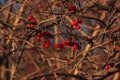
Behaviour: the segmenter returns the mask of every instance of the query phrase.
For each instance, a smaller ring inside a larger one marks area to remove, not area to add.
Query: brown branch
[[[103,80],[112,75],[120,71],[120,70],[116,70],[112,72],[110,72],[102,77],[103,78],[96,79],[99,80]]]
[[[96,3],[94,5],[87,7],[88,10],[93,9],[93,8],[97,8],[98,10],[110,11],[110,9],[113,10],[116,9],[116,13],[119,13],[120,12],[120,9],[119,8],[116,8],[114,6],[111,6],[111,5],[102,5],[100,3]],[[112,3],[109,3],[113,5]],[[81,10],[84,11],[84,9]],[[114,1],[113,3],[115,3]],[[112,7],[110,8],[110,7]],[[117,1],[117,0],[116,0]],[[114,7],[114,8],[113,7]]]
[[[76,75],[67,73],[56,73],[56,75],[62,76],[75,78],[81,80],[86,80],[88,79],[80,75]],[[49,73],[45,73],[34,76],[29,79],[30,80],[34,80],[38,78],[41,78],[45,76],[51,76],[55,74],[50,72]]]

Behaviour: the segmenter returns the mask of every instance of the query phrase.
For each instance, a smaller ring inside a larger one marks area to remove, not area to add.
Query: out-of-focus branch
[[[115,70],[113,71],[108,73],[101,78],[100,78],[96,80],[103,80],[112,75],[120,71],[120,70]],[[118,80],[118,78],[113,79],[116,80]]]
[[[56,73],[56,75],[61,76],[70,77],[75,78],[81,80],[86,80],[88,79],[80,75],[76,75],[67,73]],[[51,73],[47,72],[49,73],[45,73],[31,77],[30,80],[34,80],[38,78],[41,78],[45,76],[51,76],[55,74],[53,73],[49,72]]]
[[[26,4],[28,0],[25,0],[22,5],[21,7],[18,15],[21,16],[23,15],[26,5]],[[17,17],[13,25],[17,25],[20,20],[20,19],[21,18]],[[15,28],[16,27],[12,28],[15,29]]]
[[[0,9],[0,13],[1,12],[12,5],[16,3],[15,2],[11,2],[11,3],[4,7],[0,7],[3,9]]]

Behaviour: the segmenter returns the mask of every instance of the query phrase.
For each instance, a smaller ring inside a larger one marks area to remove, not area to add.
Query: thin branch
[[[88,79],[80,75],[76,75],[67,73],[56,73],[56,75],[62,76],[75,78],[81,80],[86,80]],[[45,76],[53,76],[54,75],[53,71],[52,74],[50,71],[49,73],[45,73],[34,76],[29,79],[30,80],[34,80],[38,78],[41,78]]]

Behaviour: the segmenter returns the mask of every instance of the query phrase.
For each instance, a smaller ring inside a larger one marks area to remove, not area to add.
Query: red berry
[[[42,37],[46,37],[53,38],[53,35],[50,33],[46,31],[42,32],[41,35]]]
[[[120,47],[115,48],[119,51],[120,51]]]
[[[35,25],[31,24],[30,28],[34,28],[34,26]]]
[[[80,19],[76,19],[78,20],[73,20],[72,23],[72,25],[79,25],[77,24],[82,23],[82,20]]]
[[[43,41],[43,45],[45,48],[49,48],[50,44],[50,41]]]
[[[48,48],[49,48],[49,46],[51,45],[47,44],[43,47]]]
[[[47,45],[46,44],[46,41],[43,41],[43,46]]]
[[[67,45],[69,45],[71,42],[71,40],[66,40],[65,43]]]
[[[79,28],[80,30],[80,26],[76,26],[77,31]]]
[[[39,36],[37,36],[37,41],[40,41],[41,39],[41,37]]]
[[[37,22],[35,21],[37,20],[33,19],[32,18],[31,23],[35,24]]]
[[[69,46],[73,46],[74,44],[74,42],[72,42],[67,45]]]
[[[72,25],[78,25],[78,22],[75,20],[73,20],[72,23]]]
[[[28,20],[32,20],[33,18],[33,16],[31,14],[28,18]]]
[[[76,25],[71,26],[75,29],[76,29],[76,26],[78,25]]]
[[[110,63],[110,67],[114,67],[114,63]]]
[[[48,32],[47,31],[46,36],[52,38],[54,36],[50,33]]]
[[[69,46],[73,46],[74,44],[75,43],[70,40],[66,40],[65,43],[62,44]]]
[[[75,50],[79,50],[80,49],[80,45],[78,43],[74,43],[73,48]]]
[[[73,28],[78,30],[79,28],[80,30],[80,26],[76,25],[74,25]]]
[[[43,37],[47,35],[47,32],[45,31],[41,33],[42,38]]]
[[[76,11],[76,7],[74,6],[69,6],[68,9],[68,11]]]
[[[49,40],[45,42],[47,43],[45,44],[49,44],[50,46],[50,41]]]
[[[65,45],[62,43],[60,45],[61,50],[63,48],[64,48]]]
[[[109,70],[110,67],[107,65],[105,67],[106,70]]]
[[[34,25],[32,24],[28,24],[27,27],[30,28],[34,28]]]
[[[65,45],[62,43],[60,44],[59,43],[55,44],[56,49],[57,48],[62,48],[60,49],[64,48]]]
[[[31,24],[27,24],[27,27],[30,28],[31,26]]]
[[[56,48],[60,48],[60,44],[58,43],[56,44],[55,45]]]
[[[37,36],[41,36],[41,35],[40,31],[37,35]]]

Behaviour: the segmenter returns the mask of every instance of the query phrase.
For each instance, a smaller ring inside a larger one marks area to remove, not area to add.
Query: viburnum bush
[[[2,0],[0,6],[0,17],[1,15],[0,22],[0,80],[119,80],[120,78],[120,20],[120,0]]]

